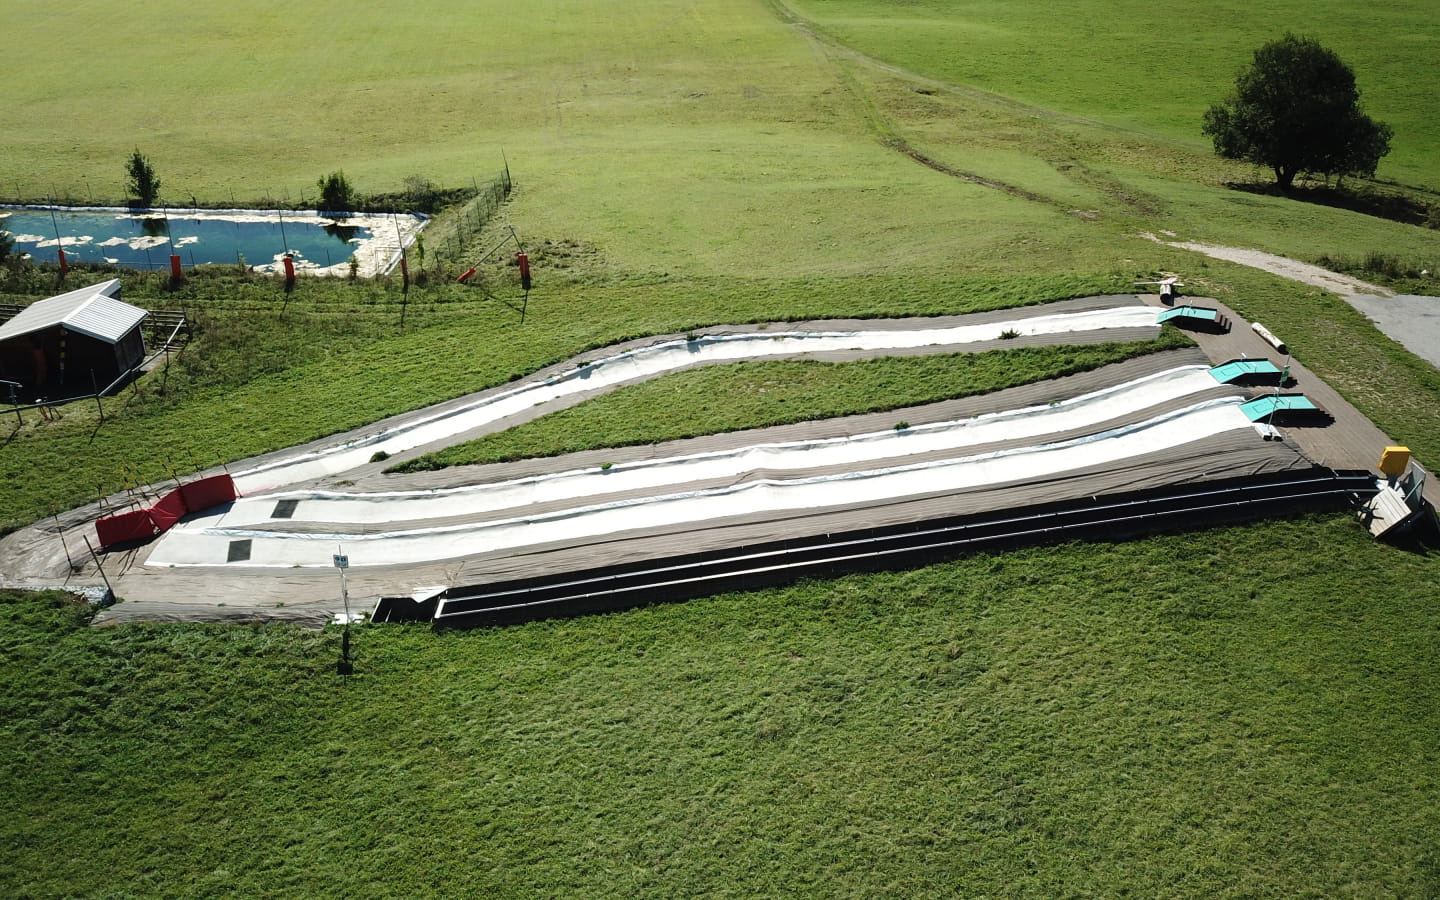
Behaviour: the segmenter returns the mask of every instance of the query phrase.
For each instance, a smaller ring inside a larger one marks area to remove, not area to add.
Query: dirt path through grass
[[[1198,252],[1207,256],[1262,270],[1289,279],[1314,286],[1339,296],[1364,315],[1384,334],[1418,356],[1440,369],[1440,298],[1398,294],[1384,287],[1314,265],[1253,249],[1180,241],[1167,241],[1148,233],[1141,236],[1169,246]]]

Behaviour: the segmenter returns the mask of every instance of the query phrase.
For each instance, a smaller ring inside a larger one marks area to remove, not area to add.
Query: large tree
[[[1244,160],[1271,168],[1281,189],[1288,189],[1300,172],[1328,175],[1373,175],[1380,158],[1388,153],[1392,129],[1386,124],[1374,121],[1362,111],[1353,71],[1334,53],[1312,39],[1288,34],[1255,50],[1253,64],[1238,74],[1234,93],[1222,103],[1211,106],[1204,116],[1203,133],[1213,138],[1215,150],[1221,157]]]

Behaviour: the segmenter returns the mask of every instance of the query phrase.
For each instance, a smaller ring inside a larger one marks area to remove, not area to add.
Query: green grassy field
[[[1440,190],[1440,124],[1428,111],[1437,73],[1427,62],[1440,55],[1440,29],[1430,4],[1415,0],[1370,7],[1345,0],[1287,0],[1256,5],[1163,2],[1066,0],[1051,3],[972,0],[958,3],[939,0],[796,0],[788,5],[848,45],[914,72],[1026,102],[1041,108],[1107,123],[1139,134],[1164,137],[1196,149],[1210,148],[1200,133],[1200,115],[1209,104],[1222,100],[1257,47],[1290,31],[1315,37],[1353,66],[1367,111],[1396,128],[1393,151],[1379,175]]]
[[[9,811],[0,824],[9,896],[895,896],[1425,896],[1440,888],[1437,678],[1433,561],[1378,545],[1343,517],[977,557],[903,574],[863,576],[578,620],[437,636],[422,628],[363,628],[356,634],[357,677],[343,683],[332,673],[340,635],[279,628],[160,626],[86,630],[74,611],[0,593],[0,781]]]
[[[361,190],[394,190],[410,174],[458,185],[493,172],[505,152],[521,187],[510,217],[527,240],[578,240],[623,272],[834,276],[886,268],[1009,271],[1016,256],[1053,269],[1088,268],[1092,255],[1146,257],[1134,227],[1171,228],[1190,238],[1255,244],[1306,257],[1381,250],[1412,256],[1436,256],[1434,232],[1222,190],[1216,176],[1248,174],[1249,168],[1216,164],[1192,126],[1261,37],[1300,5],[1233,16],[1224,30],[1207,21],[1205,44],[1155,67],[1135,52],[1127,26],[1194,42],[1195,36],[1165,25],[1202,14],[1176,5],[1070,14],[1071,21],[1105,19],[1105,29],[1038,29],[1057,15],[1041,4],[907,5],[904,18],[863,0],[795,8],[868,52],[919,74],[953,80],[958,90],[917,95],[917,82],[827,50],[762,3],[739,0],[698,6],[667,0],[530,4],[520,18],[504,4],[422,2],[398,16],[391,9],[320,1],[297,12],[257,3],[202,9],[173,0],[133,8],[102,1],[60,12],[27,0],[0,9],[0,30],[23,37],[10,47],[12,77],[0,91],[14,120],[26,124],[0,134],[0,196],[120,199],[124,160],[135,145],[151,156],[171,203],[313,196],[316,177],[342,167]],[[1387,91],[1398,92],[1393,179],[1432,189],[1434,124],[1414,98],[1434,94],[1433,29],[1411,3],[1377,18],[1353,3],[1328,2],[1332,29],[1361,14],[1374,23],[1352,61],[1375,80],[1376,115]],[[876,141],[883,134],[904,137],[956,167],[1029,190],[1044,203],[930,172]],[[1061,77],[1026,58],[1036,52],[1094,64]],[[983,72],[982,85],[1042,105],[1017,107],[971,89]],[[56,46],[86,47],[87,65],[71,67]],[[990,36],[974,47],[957,39],[957,30]]]
[[[361,628],[357,679],[334,677],[339,635],[273,627],[132,626],[87,630],[78,610],[0,593],[0,894],[36,896],[1425,896],[1439,892],[1436,557],[1380,546],[1339,516],[1130,542],[1043,549],[607,616],[456,635],[401,628]],[[137,146],[153,160],[170,202],[305,198],[320,175],[342,168],[361,191],[395,190],[411,174],[462,187],[509,161],[517,188],[491,229],[458,248],[431,246],[431,264],[466,265],[514,226],[532,251],[538,281],[521,327],[513,268],[492,259],[477,290],[429,279],[404,305],[397,282],[302,284],[287,304],[278,282],[215,271],[173,291],[151,276],[124,276],[127,301],[194,313],[201,332],[168,373],[105,403],[106,421],[82,403],[0,439],[0,532],[122,487],[128,469],[147,480],[300,442],[502,382],[615,340],[731,322],[964,312],[1129,290],[1131,281],[1167,270],[1282,334],[1302,360],[1433,468],[1440,459],[1440,373],[1386,339],[1344,303],[1310,288],[1147,241],[1141,231],[1266,249],[1308,260],[1383,252],[1440,272],[1440,232],[1224,187],[1256,173],[1212,157],[1195,124],[1259,43],[1289,28],[1320,37],[1355,66],[1370,112],[1398,132],[1379,176],[1422,198],[1436,195],[1435,26],[1419,3],[1234,6],[1103,4],[549,0],[524,6],[425,0],[399,10],[352,4],[49,4],[20,0],[0,5],[8,61],[0,149],[0,197],[120,200],[123,160]],[[576,408],[581,423],[501,437],[551,452],[594,422],[673,418],[681,380],[657,382],[625,411]],[[739,411],[706,429],[773,421],[741,369],[698,389]],[[844,390],[861,405],[888,391],[894,368],[853,366]],[[54,274],[19,271],[0,302],[26,302],[54,288]],[[791,372],[797,399],[834,382]]]

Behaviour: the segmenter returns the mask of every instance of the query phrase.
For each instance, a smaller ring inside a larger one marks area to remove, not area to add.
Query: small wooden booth
[[[30,304],[0,327],[0,379],[18,383],[37,394],[88,393],[104,388],[145,360],[145,349],[141,326],[148,311],[120,301],[120,280],[113,279]]]

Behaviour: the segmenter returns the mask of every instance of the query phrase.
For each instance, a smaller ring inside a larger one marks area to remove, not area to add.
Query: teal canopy
[[[1319,407],[1303,394],[1285,394],[1283,395],[1269,395],[1249,401],[1241,405],[1241,409],[1253,423],[1264,420],[1278,412],[1320,412]]]
[[[1211,368],[1209,372],[1220,384],[1230,383],[1245,376],[1264,375],[1281,375],[1281,370],[1267,359],[1239,359],[1225,362]]]
[[[1162,311],[1157,318],[1157,323],[1162,324],[1173,319],[1184,318],[1215,322],[1219,322],[1219,314],[1218,310],[1208,308],[1191,306],[1181,306]]]

